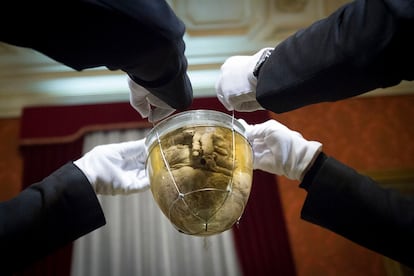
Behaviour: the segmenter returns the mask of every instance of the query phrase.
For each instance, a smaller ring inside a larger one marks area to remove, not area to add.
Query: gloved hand
[[[265,109],[256,101],[256,90],[257,80],[253,73],[255,66],[265,50],[272,49],[274,48],[264,48],[252,56],[234,56],[227,59],[221,67],[221,72],[215,86],[218,99],[229,111],[234,110],[244,112],[250,112]]]
[[[144,118],[148,118],[149,122],[155,122],[164,119],[176,110],[152,94],[146,89],[135,82],[128,76],[128,83],[130,90],[130,103],[139,114]]]
[[[305,174],[322,149],[322,144],[315,141],[309,141],[303,138],[301,134],[288,128],[275,120],[269,120],[263,123],[254,125],[249,125],[242,119],[237,120],[245,127],[247,138],[252,146],[254,156],[253,169],[259,169],[267,172],[285,176],[290,179],[302,181]]]
[[[149,187],[149,180],[146,174],[145,167],[146,157],[145,138],[141,140],[110,144],[97,146],[87,153],[82,157],[73,163],[85,174],[97,194],[113,195],[120,194],[129,194],[147,190]]]

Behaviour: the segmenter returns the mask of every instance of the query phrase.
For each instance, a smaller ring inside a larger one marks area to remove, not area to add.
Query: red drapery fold
[[[78,159],[81,153],[84,134],[90,131],[99,130],[151,127],[146,119],[142,119],[136,111],[127,103],[113,103],[88,105],[28,107],[23,110],[21,132],[21,149],[24,167],[23,174],[23,188],[42,179],[68,161]],[[291,252],[276,180],[273,175],[256,171],[254,175],[253,185],[250,198],[240,222],[234,229],[236,247],[244,275],[275,275],[292,276],[296,274]],[[70,275],[71,256],[72,244],[39,261],[17,275],[41,276]],[[193,103],[191,109],[206,109],[215,110],[230,114],[216,98],[196,98]],[[251,124],[262,122],[270,118],[268,112],[263,111],[248,113],[235,113],[235,118],[242,118]]]
[[[248,203],[238,226],[233,227],[236,247],[240,261],[244,276],[273,275],[289,276],[296,275],[295,267],[291,253],[288,236],[278,189],[274,175],[259,171],[255,171],[254,174],[252,188]]]

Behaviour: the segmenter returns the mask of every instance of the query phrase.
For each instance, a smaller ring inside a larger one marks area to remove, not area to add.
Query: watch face
[[[271,54],[273,50],[274,49],[269,49],[264,51],[256,64],[256,65],[254,69],[253,74],[255,77],[258,77],[259,72],[263,64],[268,58]]]

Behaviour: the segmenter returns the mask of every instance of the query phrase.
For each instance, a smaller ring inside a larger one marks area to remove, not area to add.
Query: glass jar
[[[191,235],[202,236],[207,236],[220,233],[229,229],[239,220],[245,208],[250,194],[253,171],[253,155],[251,146],[245,137],[245,128],[234,117],[221,112],[209,110],[193,110],[176,114],[160,122],[151,130],[146,139],[146,145],[148,152],[146,167],[150,182],[151,191],[156,202],[163,213],[180,232]]]

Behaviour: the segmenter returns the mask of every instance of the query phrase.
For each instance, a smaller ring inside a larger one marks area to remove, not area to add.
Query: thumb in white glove
[[[147,190],[149,187],[149,180],[146,174],[145,167],[146,157],[145,138],[137,141],[133,141],[96,146],[82,157],[73,162],[86,176],[97,194],[115,195],[118,194],[129,194]]]
[[[227,59],[221,67],[220,74],[215,86],[217,96],[220,102],[230,111],[234,110],[244,112],[250,112],[265,109],[256,101],[256,90],[257,80],[253,73],[255,67],[263,52],[274,48],[264,48],[252,56],[233,56]]]
[[[164,119],[176,110],[152,94],[146,89],[135,82],[128,76],[128,83],[130,90],[130,103],[139,114],[144,118],[148,118],[149,122],[155,122]]]
[[[237,119],[246,128],[246,135],[252,147],[254,155],[254,169],[259,169],[267,172],[285,176],[290,179],[302,181],[305,174],[316,159],[322,148],[322,144],[315,141],[309,141],[303,138],[301,134],[288,128],[275,120],[269,120],[263,123],[254,125],[249,125],[242,119]]]

